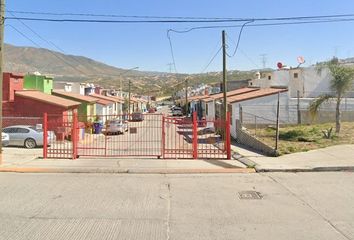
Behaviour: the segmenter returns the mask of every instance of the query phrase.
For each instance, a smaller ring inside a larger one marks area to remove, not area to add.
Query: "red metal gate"
[[[213,121],[197,120],[196,113],[194,113],[193,118],[186,118],[166,117],[161,114],[122,115],[82,116],[75,113],[71,116],[55,115],[44,115],[44,149],[43,154],[44,158],[64,158],[91,157],[153,157],[169,159],[230,159],[230,127],[229,120],[225,122],[220,120]],[[49,135],[56,138],[48,138]]]

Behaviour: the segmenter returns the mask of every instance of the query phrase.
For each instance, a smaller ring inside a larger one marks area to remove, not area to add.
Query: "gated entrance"
[[[75,113],[71,116],[55,115],[48,115],[44,114],[44,143],[43,154],[44,158],[70,158],[75,159],[79,157],[146,157],[170,159],[230,159],[230,130],[229,121],[218,120],[214,121],[197,120],[196,114],[191,118],[185,118],[167,117],[160,114],[105,115],[99,116],[79,116]]]

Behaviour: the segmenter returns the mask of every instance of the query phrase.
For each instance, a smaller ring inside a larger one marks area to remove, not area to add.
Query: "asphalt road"
[[[294,173],[211,175],[153,175],[69,174],[24,174],[4,173],[0,174],[0,239],[101,239],[142,239],[146,240],[173,239],[291,239],[307,240],[312,239],[330,240],[339,239],[354,239],[354,173],[345,172],[335,173]],[[240,193],[255,190],[259,195]],[[262,196],[262,199],[247,199],[253,196]],[[240,194],[245,198],[240,200]]]

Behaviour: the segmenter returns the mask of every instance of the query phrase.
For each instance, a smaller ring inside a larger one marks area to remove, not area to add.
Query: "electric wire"
[[[34,41],[29,37],[18,29],[12,25],[11,24],[7,24],[4,26],[8,26],[15,30],[15,31],[28,40],[32,43],[39,48],[42,48],[42,46],[36,42]],[[54,56],[61,61],[72,68],[73,69],[80,73],[84,75],[88,75],[87,74],[66,61],[62,58],[53,52],[51,51],[49,51],[50,54]]]
[[[342,14],[323,15],[305,16],[280,17],[266,18],[245,18],[223,17],[201,17],[179,16],[149,16],[145,15],[141,16],[135,15],[128,15],[106,14],[80,13],[71,13],[47,12],[25,11],[8,10],[5,12],[8,12],[29,15],[36,15],[59,16],[76,16],[99,17],[122,18],[134,18],[157,19],[165,19],[198,20],[218,20],[241,21],[239,22],[248,21],[270,21],[293,20],[316,19],[331,18],[350,17],[354,17],[354,13]]]

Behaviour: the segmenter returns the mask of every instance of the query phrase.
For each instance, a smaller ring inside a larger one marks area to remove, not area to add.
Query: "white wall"
[[[244,122],[253,122],[254,116],[258,116],[263,118],[257,118],[257,124],[268,124],[275,123],[276,118],[277,106],[277,98],[278,100],[277,94],[273,94],[273,95],[262,97],[234,103],[232,105],[232,116],[231,133],[232,137],[236,138],[236,119],[239,119],[239,106],[241,105],[243,109],[243,116]],[[280,104],[283,106],[280,112],[282,121],[289,121],[289,112],[287,108],[289,99],[288,92],[284,92],[280,94]]]

